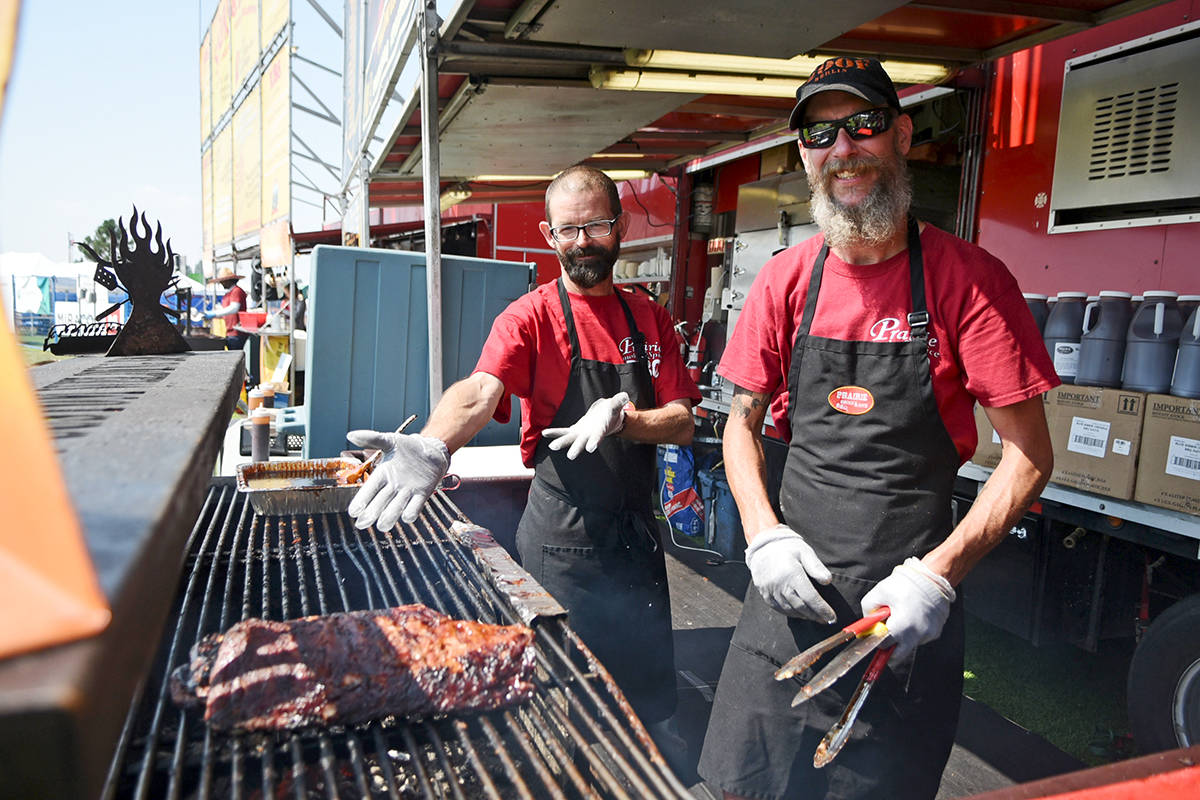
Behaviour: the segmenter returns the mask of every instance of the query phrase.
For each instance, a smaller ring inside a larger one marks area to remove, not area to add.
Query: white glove
[[[786,615],[806,618],[831,623],[837,619],[832,608],[819,594],[812,582],[827,585],[832,581],[832,574],[802,536],[782,523],[759,533],[748,545],[745,556],[754,584],[768,605]]]
[[[549,448],[556,451],[569,446],[567,458],[573,460],[585,449],[590,453],[595,452],[601,440],[607,436],[620,432],[624,428],[625,416],[624,406],[631,401],[627,392],[620,392],[612,397],[599,399],[593,402],[586,413],[576,422],[568,428],[548,428],[542,431],[543,437],[553,439],[549,444]]]
[[[374,523],[381,530],[391,530],[401,518],[407,523],[415,521],[422,507],[447,472],[450,458],[447,446],[441,440],[417,434],[384,433],[367,430],[357,430],[347,433],[347,440],[360,447],[378,449],[383,451],[370,476],[351,501],[347,512],[355,519],[355,528],[364,529]]]
[[[890,616],[885,622],[891,639],[897,644],[892,658],[898,663],[906,659],[918,646],[938,638],[947,619],[956,596],[954,589],[944,577],[932,571],[916,557],[909,557],[863,597],[861,605],[864,615],[886,604],[890,609]]]

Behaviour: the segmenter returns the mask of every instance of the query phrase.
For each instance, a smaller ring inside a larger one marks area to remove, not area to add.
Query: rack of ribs
[[[453,619],[422,605],[408,605],[380,610],[345,612],[283,621],[246,619],[222,633],[205,636],[190,650],[189,661],[173,671],[170,681],[173,701],[184,706],[205,706],[205,719],[214,729],[243,731],[292,729],[312,725],[352,724],[389,716],[489,710],[525,701],[533,694],[532,676],[536,652],[531,645],[534,633],[522,625],[505,626]]]

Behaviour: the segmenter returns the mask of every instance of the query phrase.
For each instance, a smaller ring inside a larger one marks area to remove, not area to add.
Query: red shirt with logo
[[[549,282],[516,300],[495,321],[474,371],[493,375],[503,381],[506,391],[493,416],[499,423],[507,423],[512,412],[508,392],[522,398],[521,450],[524,463],[531,467],[542,430],[550,425],[566,391],[570,368],[570,342],[555,282]],[[698,402],[701,394],[684,367],[671,319],[665,309],[643,296],[623,292],[637,326],[646,339],[647,356],[659,407],[679,398]],[[591,296],[568,293],[583,359],[614,363],[629,363],[636,360],[627,320],[616,295]]]
[[[927,224],[921,234],[927,303],[930,314],[929,352],[934,394],[943,421],[963,461],[970,458],[978,444],[973,409],[975,401],[987,407],[1007,406],[1039,395],[1061,383],[1015,279],[1001,261],[984,250]],[[769,259],[754,282],[718,368],[719,374],[739,387],[772,395],[771,412],[777,431],[790,440],[787,379],[797,329],[804,309],[811,270],[824,239],[820,234]],[[839,340],[891,342],[909,340],[907,314],[912,308],[907,250],[883,262],[871,265],[848,265],[831,252],[827,258],[810,335]],[[836,398],[845,413],[861,413],[867,398]]]
[[[241,311],[247,310],[247,292],[239,286],[236,285],[228,291],[223,296],[221,303],[222,307],[227,307],[235,302],[239,303]]]

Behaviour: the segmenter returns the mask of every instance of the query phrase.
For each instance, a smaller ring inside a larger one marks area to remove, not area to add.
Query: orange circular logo
[[[852,385],[839,387],[828,394],[828,401],[831,407],[839,412],[851,415],[858,415],[865,414],[873,408],[875,403],[874,398],[870,391],[862,387]]]

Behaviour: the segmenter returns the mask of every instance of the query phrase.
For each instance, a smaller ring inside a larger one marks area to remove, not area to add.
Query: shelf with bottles
[[[658,247],[653,250],[647,250],[632,252],[623,252],[613,267],[614,284],[620,285],[631,284],[644,284],[669,282],[671,278],[671,257],[667,248]]]

